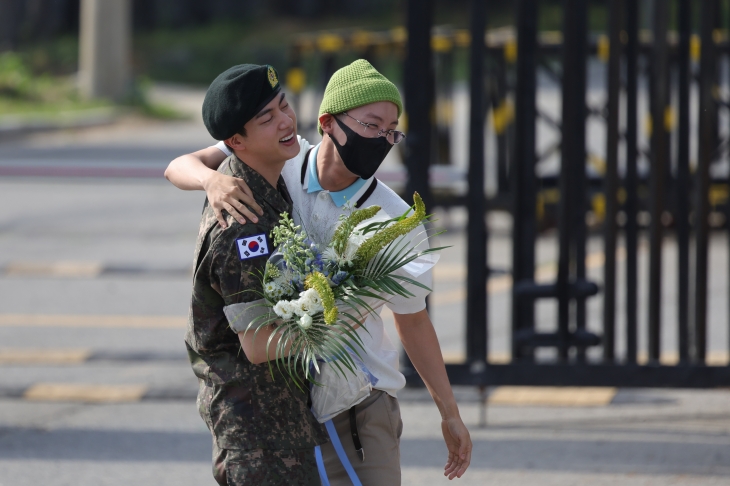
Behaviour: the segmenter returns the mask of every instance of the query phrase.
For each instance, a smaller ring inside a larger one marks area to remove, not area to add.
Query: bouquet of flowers
[[[301,386],[300,376],[315,383],[313,370],[319,371],[318,358],[330,362],[339,373],[354,372],[356,365],[353,354],[360,358],[357,348],[364,349],[356,330],[363,319],[390,296],[398,295],[408,297],[413,295],[403,284],[409,284],[430,290],[404,272],[396,272],[408,265],[434,265],[435,255],[425,256],[444,248],[415,249],[419,243],[430,236],[423,231],[420,242],[404,237],[428,220],[422,198],[415,192],[413,207],[401,217],[388,219],[375,217],[381,207],[375,206],[351,211],[348,217],[342,216],[330,241],[322,248],[310,240],[305,232],[284,212],[278,226],[271,232],[277,250],[267,262],[263,275],[263,306],[269,310],[249,324],[248,330],[270,324],[276,325],[267,346],[277,337],[275,364],[280,369],[284,368],[297,386]]]

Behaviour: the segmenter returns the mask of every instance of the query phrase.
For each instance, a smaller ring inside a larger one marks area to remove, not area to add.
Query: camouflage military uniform
[[[230,328],[224,312],[224,307],[260,299],[261,283],[255,275],[265,267],[267,256],[245,257],[239,250],[236,240],[262,234],[271,252],[274,247],[268,236],[283,212],[291,212],[291,200],[281,177],[275,189],[264,178],[233,155],[224,162],[219,171],[245,180],[254,193],[255,198],[264,211],[257,224],[240,225],[229,217],[229,226],[225,229],[220,227],[211,208],[206,201],[196,248],[194,284],[186,342],[193,370],[199,379],[198,409],[213,436],[213,469],[216,480],[223,485],[320,485],[314,455],[314,446],[326,442],[326,433],[313,417],[307,406],[308,397],[279,374],[273,380],[267,364],[255,365],[249,362],[242,350],[236,332]]]

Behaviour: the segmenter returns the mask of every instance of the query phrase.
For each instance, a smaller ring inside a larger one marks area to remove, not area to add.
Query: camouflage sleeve
[[[210,248],[210,282],[224,300],[224,311],[231,327],[236,332],[241,332],[247,329],[252,320],[269,311],[263,305],[263,275],[266,262],[274,246],[268,236],[268,230],[265,226],[249,224],[244,226],[234,224],[222,232]]]

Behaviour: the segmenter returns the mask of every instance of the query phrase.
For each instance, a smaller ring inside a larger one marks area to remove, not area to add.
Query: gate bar
[[[406,109],[408,113],[408,135],[405,140],[406,144],[405,164],[408,171],[408,179],[406,183],[406,200],[410,200],[414,191],[419,191],[428,211],[434,207],[429,184],[429,171],[432,155],[432,113],[434,94],[434,76],[431,46],[431,31],[433,12],[433,0],[409,0],[407,5],[408,15],[408,34],[407,55],[405,63],[404,76]]]
[[[420,193],[427,210],[433,209],[433,200],[429,182],[429,171],[432,155],[432,113],[434,94],[434,77],[431,44],[431,31],[433,16],[433,0],[408,0],[407,5],[407,21],[408,31],[407,52],[403,73],[405,97],[405,107],[408,117],[408,135],[405,141],[406,146],[404,161],[408,174],[406,185],[406,200],[411,200],[414,190]],[[401,354],[401,362],[404,375],[417,374],[405,350]]]
[[[606,210],[604,222],[604,252],[605,256],[604,271],[603,330],[603,356],[604,362],[613,362],[615,358],[616,254],[617,225],[616,218],[617,212],[619,128],[619,116],[621,56],[621,41],[620,37],[623,12],[623,0],[610,0],[609,39],[608,90],[607,149],[606,168],[604,179]]]
[[[585,30],[585,3],[581,0],[565,0],[563,9],[564,21],[562,95],[562,122],[561,164],[559,178],[560,195],[559,232],[559,255],[557,280],[558,294],[558,333],[561,338],[558,348],[558,359],[563,362],[568,361],[570,345],[570,313],[571,299],[569,288],[571,282],[581,267],[578,261],[581,253],[579,249],[581,245],[579,228],[585,226],[585,213],[583,209],[583,221],[579,221],[585,195],[584,186],[585,174],[585,69],[583,48],[586,42]],[[575,268],[576,274],[571,276],[571,263]],[[576,303],[582,301],[576,298]]]
[[[487,258],[487,228],[485,220],[486,208],[484,193],[484,163],[485,97],[483,80],[485,55],[486,3],[482,0],[471,0],[470,93],[469,158],[469,166],[467,204],[468,208],[467,273],[466,346],[467,362],[487,361],[488,345],[487,281],[488,277]]]
[[[712,160],[713,146],[713,106],[712,91],[714,82],[713,55],[713,2],[709,1],[702,2],[701,19],[701,47],[699,93],[699,154],[697,172],[695,216],[694,220],[696,236],[695,255],[695,305],[694,326],[695,336],[694,357],[696,362],[704,363],[706,358],[707,283],[708,275],[708,223],[709,203],[708,199],[710,182],[709,177],[709,167]]]
[[[678,332],[679,358],[681,363],[686,363],[689,358],[689,253],[689,221],[690,191],[689,187],[690,171],[689,165],[690,117],[690,60],[689,55],[691,31],[691,7],[690,0],[679,0],[678,13],[679,42],[678,47],[678,99],[679,109],[678,144],[676,187],[675,209],[676,219],[675,225],[678,249]]]
[[[661,290],[663,227],[662,217],[664,210],[664,188],[667,177],[668,156],[667,133],[665,129],[665,114],[668,107],[669,92],[668,87],[668,57],[667,40],[668,2],[664,1],[654,2],[652,65],[651,117],[652,121],[651,141],[652,155],[650,175],[650,189],[649,260],[649,296],[648,300],[649,354],[649,362],[658,362],[660,356],[661,304]]]
[[[513,190],[512,195],[513,200],[512,263],[513,282],[517,283],[523,280],[534,280],[536,224],[535,218],[536,204],[535,162],[536,98],[537,0],[519,0],[517,4],[517,37],[518,49],[515,97],[515,132],[516,148],[511,173]],[[532,301],[523,299],[512,290],[512,335],[523,328],[534,329],[534,305]],[[513,339],[512,346],[512,359],[533,358],[532,351],[523,351]]]
[[[475,371],[467,364],[446,364],[447,372],[452,385],[490,386],[513,385],[536,386],[593,386],[616,387],[653,387],[705,388],[730,387],[730,366],[679,365],[673,366],[623,364],[619,365],[613,364],[540,364],[524,362],[505,365],[487,364],[483,371]],[[417,376],[408,379],[415,381]]]
[[[576,281],[586,280],[586,247],[587,233],[586,214],[587,210],[586,141],[586,122],[587,112],[586,95],[587,87],[588,29],[588,1],[578,1],[573,4],[576,16],[575,29],[576,41],[573,47],[573,51],[576,73],[576,89],[575,93],[576,127],[574,145],[576,169],[574,173],[575,183],[574,189],[576,196],[574,200],[572,220],[574,264],[575,268],[574,276]],[[575,321],[576,331],[580,332],[585,331],[587,318],[586,313],[586,297],[578,296],[575,303]],[[576,349],[576,358],[578,362],[586,362],[586,347],[579,345]]]
[[[637,168],[638,146],[638,96],[639,14],[639,2],[635,0],[625,0],[625,7],[627,23],[627,37],[626,60],[627,71],[626,96],[627,123],[626,130],[626,172],[625,181],[626,199],[624,206],[626,217],[625,231],[626,261],[626,362],[636,364],[638,351],[637,341],[638,335],[637,315],[638,287],[638,230],[637,219],[638,197],[638,177]]]

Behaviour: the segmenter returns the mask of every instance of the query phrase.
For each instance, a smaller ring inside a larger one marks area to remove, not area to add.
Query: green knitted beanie
[[[375,102],[386,101],[394,102],[398,109],[398,117],[402,112],[402,103],[400,94],[395,85],[381,74],[367,60],[359,59],[335,72],[327,84],[318,115],[326,114],[339,114],[354,108]],[[318,122],[318,132],[323,135],[322,127]]]

